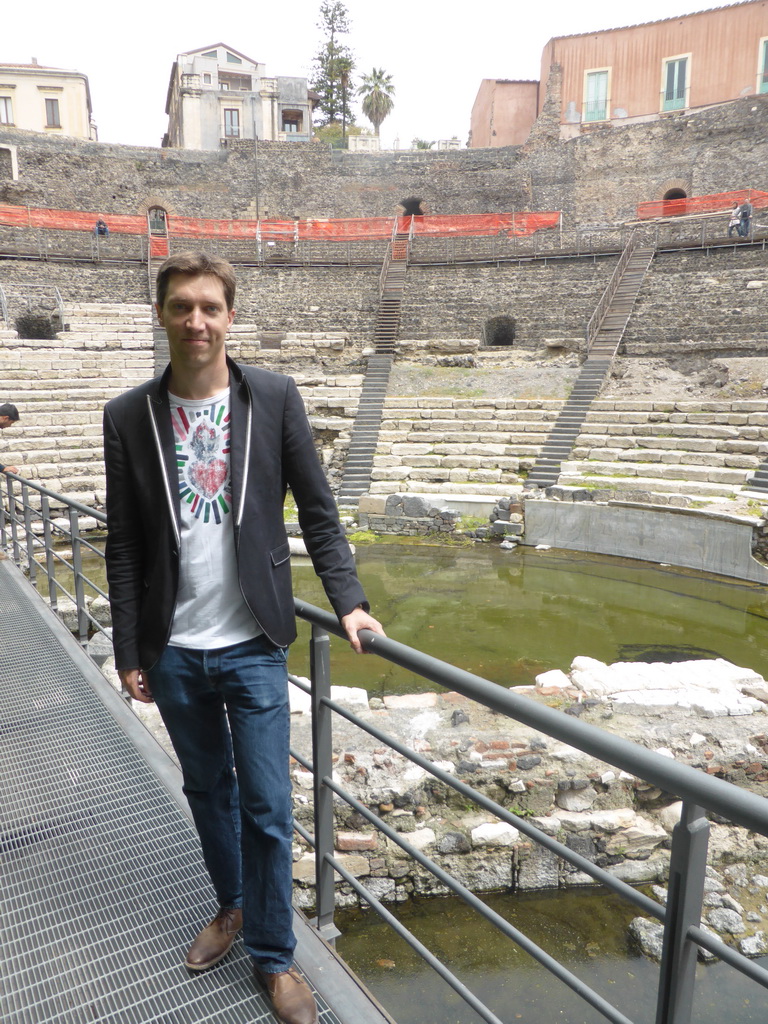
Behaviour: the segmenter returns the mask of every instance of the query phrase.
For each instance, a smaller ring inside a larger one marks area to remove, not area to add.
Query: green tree
[[[434,145],[434,141],[430,141],[417,137],[412,140],[412,148],[420,150],[429,150]]]
[[[310,86],[320,97],[317,109],[319,113],[318,124],[324,126],[336,122],[343,122],[343,126],[354,124],[354,116],[349,106],[348,84],[354,67],[354,59],[350,48],[341,40],[349,31],[349,17],[345,5],[339,0],[326,0],[320,5],[318,26],[323,34],[323,41],[313,61],[313,73]]]
[[[354,135],[371,135],[371,131],[365,130],[358,126],[353,126],[347,127],[345,136],[343,134],[341,122],[333,122],[326,126],[315,126],[313,133],[313,138],[317,141],[330,145],[336,149],[347,148],[346,139]]]
[[[378,69],[374,67],[370,74],[362,76],[362,83],[358,89],[358,95],[363,96],[362,109],[364,114],[373,125],[377,136],[382,122],[392,111],[394,104],[393,96],[395,92],[391,75],[386,74],[385,69]]]

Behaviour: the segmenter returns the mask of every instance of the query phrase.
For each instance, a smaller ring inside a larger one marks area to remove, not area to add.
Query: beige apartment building
[[[640,25],[550,39],[542,52],[540,81],[483,80],[471,114],[471,147],[476,148],[524,144],[548,97],[559,113],[561,138],[568,139],[599,127],[647,121],[768,91],[768,0],[750,1]],[[560,68],[559,82],[549,76],[553,65]]]
[[[0,64],[0,124],[48,134],[54,134],[96,141],[97,131],[93,121],[88,77],[80,72],[39,66],[34,60],[29,64]]]
[[[212,151],[237,139],[258,139],[293,142],[310,141],[312,132],[312,112],[315,96],[308,90],[307,79],[294,77],[267,77],[265,66],[222,42],[179,54],[172,67],[165,109],[170,121],[162,146]]]

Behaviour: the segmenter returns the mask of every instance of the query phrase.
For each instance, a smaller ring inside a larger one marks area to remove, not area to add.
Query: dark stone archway
[[[424,216],[425,212],[422,206],[423,200],[418,197],[410,197],[400,201],[400,206],[403,211],[402,216]]]
[[[500,315],[490,318],[484,323],[482,342],[484,346],[497,346],[510,347],[514,344],[516,324],[514,318],[508,315]]]

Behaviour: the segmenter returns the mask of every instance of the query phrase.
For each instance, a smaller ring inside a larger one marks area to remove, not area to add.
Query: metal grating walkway
[[[195,1024],[251,1024],[276,1021],[251,978],[249,958],[239,943],[224,963],[201,975],[192,975],[182,966],[183,954],[201,925],[217,910],[181,792],[179,771],[9,560],[0,563],[0,1020],[9,1024],[112,1022],[116,1024]],[[297,916],[298,961],[317,991],[322,1024],[388,1020],[303,919]],[[324,996],[339,1002],[343,1016],[330,1009]]]

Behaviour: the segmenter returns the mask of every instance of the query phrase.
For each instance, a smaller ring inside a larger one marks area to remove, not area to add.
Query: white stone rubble
[[[652,707],[679,707],[704,718],[747,715],[768,710],[768,686],[762,676],[749,669],[739,667],[723,659],[670,663],[651,663],[619,662],[609,665],[592,658],[580,656],[573,660],[569,676],[556,670],[543,673],[536,678],[536,689],[571,688],[588,698],[611,702],[614,711],[628,711]],[[692,734],[691,741],[694,745],[705,740],[700,734]]]

